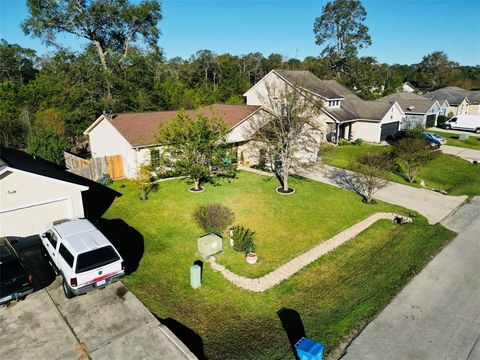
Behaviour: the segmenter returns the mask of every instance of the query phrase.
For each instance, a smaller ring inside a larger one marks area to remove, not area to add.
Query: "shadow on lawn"
[[[124,260],[126,275],[130,274],[137,270],[140,261],[144,253],[144,239],[140,232],[139,232],[124,221],[120,219],[105,219],[101,218],[96,224],[97,228],[105,235],[118,251]]]
[[[351,173],[343,169],[337,168],[333,168],[324,171],[325,176],[337,185],[343,188],[359,193],[362,191],[361,186],[353,173]]]
[[[294,355],[295,359],[299,360],[295,349],[295,345],[298,340],[303,337],[306,337],[305,329],[299,313],[295,310],[286,308],[281,308],[277,313],[277,314],[286,333]]]
[[[205,360],[206,358],[204,351],[204,347],[203,340],[200,335],[199,335],[191,329],[176,320],[171,318],[167,318],[163,319],[158,317],[154,315],[160,323],[164,325],[177,336],[180,341],[200,360]]]

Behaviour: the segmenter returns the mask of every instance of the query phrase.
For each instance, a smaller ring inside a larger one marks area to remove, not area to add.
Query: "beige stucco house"
[[[480,91],[469,91],[458,87],[450,86],[427,93],[423,96],[429,99],[440,100],[446,100],[448,103],[448,108],[445,115],[447,116],[451,116],[467,114],[478,115],[480,114]]]
[[[265,99],[269,94],[268,89],[280,87],[285,83],[300,88],[312,96],[316,97],[323,102],[322,113],[316,120],[320,127],[324,129],[324,138],[319,140],[336,142],[340,139],[355,140],[360,138],[369,142],[377,142],[384,141],[388,135],[392,135],[398,130],[404,117],[404,113],[398,103],[386,103],[362,100],[346,87],[334,80],[321,80],[309,71],[273,70],[244,94],[247,105],[266,106]]]
[[[64,180],[46,175],[38,174],[38,166],[29,171],[28,166],[24,166],[27,162],[31,163],[36,161],[42,166],[42,160],[30,159],[28,155],[16,154],[12,157],[9,153],[12,150],[2,149],[0,164],[0,236],[26,236],[41,233],[54,221],[62,219],[83,218],[85,215],[82,196],[82,192],[87,191],[89,187],[68,181],[68,173]]]

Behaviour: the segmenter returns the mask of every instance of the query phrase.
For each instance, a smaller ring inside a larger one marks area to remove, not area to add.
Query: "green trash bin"
[[[190,283],[191,287],[195,289],[201,286],[201,267],[197,264],[195,264],[191,266],[190,271]]]

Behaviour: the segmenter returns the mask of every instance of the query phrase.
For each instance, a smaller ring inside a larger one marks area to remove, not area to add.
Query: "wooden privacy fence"
[[[65,163],[68,170],[71,172],[86,178],[96,181],[101,178],[104,174],[108,174],[113,179],[120,179],[125,177],[123,163],[123,159],[121,155],[116,155],[86,159],[77,156],[66,152],[64,152]]]

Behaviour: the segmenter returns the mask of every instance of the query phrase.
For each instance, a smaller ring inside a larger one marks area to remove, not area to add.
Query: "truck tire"
[[[478,129],[475,129],[475,133],[478,134],[480,134],[480,128],[476,128]]]
[[[68,286],[68,285],[64,278],[62,284],[62,285],[64,293],[67,299],[70,299],[76,296],[70,289]]]

